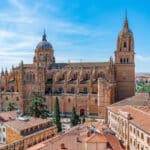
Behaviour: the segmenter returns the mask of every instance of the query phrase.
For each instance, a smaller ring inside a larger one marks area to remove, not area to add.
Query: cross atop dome
[[[46,36],[46,32],[44,28],[44,33],[42,39],[42,41],[47,41]]]

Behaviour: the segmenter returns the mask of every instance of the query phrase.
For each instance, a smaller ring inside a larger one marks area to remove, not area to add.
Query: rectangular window
[[[134,140],[134,145],[135,147],[136,143]]]
[[[137,135],[139,138],[139,131],[137,129]]]
[[[130,126],[130,130],[132,133],[132,126]]]
[[[134,129],[134,135],[135,133],[135,127]]]
[[[147,137],[147,142],[149,146],[150,144],[150,137]]]
[[[130,142],[132,145],[132,138],[130,138]]]
[[[144,139],[144,136],[142,132],[141,135],[141,139]]]
[[[3,136],[3,142],[5,142],[5,138]]]

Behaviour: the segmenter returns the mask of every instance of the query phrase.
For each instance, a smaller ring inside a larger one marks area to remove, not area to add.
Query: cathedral
[[[31,94],[35,92],[41,92],[44,98],[50,112],[52,112],[55,99],[58,97],[60,106],[60,111],[65,114],[70,113],[73,106],[76,108],[78,114],[83,115],[97,115],[101,117],[103,116],[105,111],[105,107],[115,102],[134,95],[135,93],[135,80],[134,45],[134,41],[133,34],[128,24],[128,19],[126,15],[124,22],[122,30],[119,32],[117,42],[114,59],[113,61],[112,57],[105,62],[95,62],[57,63],[55,60],[54,49],[51,43],[47,41],[47,37],[45,31],[42,37],[42,41],[37,44],[32,64],[24,64],[22,60],[18,67],[12,67],[10,72],[2,69],[0,77],[0,110],[4,109],[8,105],[8,101],[11,100],[16,103],[18,108],[23,110],[25,106],[24,104],[26,100],[30,98]]]

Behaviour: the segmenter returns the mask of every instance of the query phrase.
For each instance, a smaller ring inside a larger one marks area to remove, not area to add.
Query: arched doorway
[[[80,109],[80,116],[84,116],[85,114],[85,110],[84,109]]]

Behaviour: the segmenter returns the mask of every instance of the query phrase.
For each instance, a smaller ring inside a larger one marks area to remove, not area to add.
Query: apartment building
[[[126,148],[128,150],[149,150],[150,148],[150,107],[148,106],[132,106],[126,105],[124,106],[113,106],[107,107],[108,121],[107,119],[110,128],[116,133],[116,135]]]

